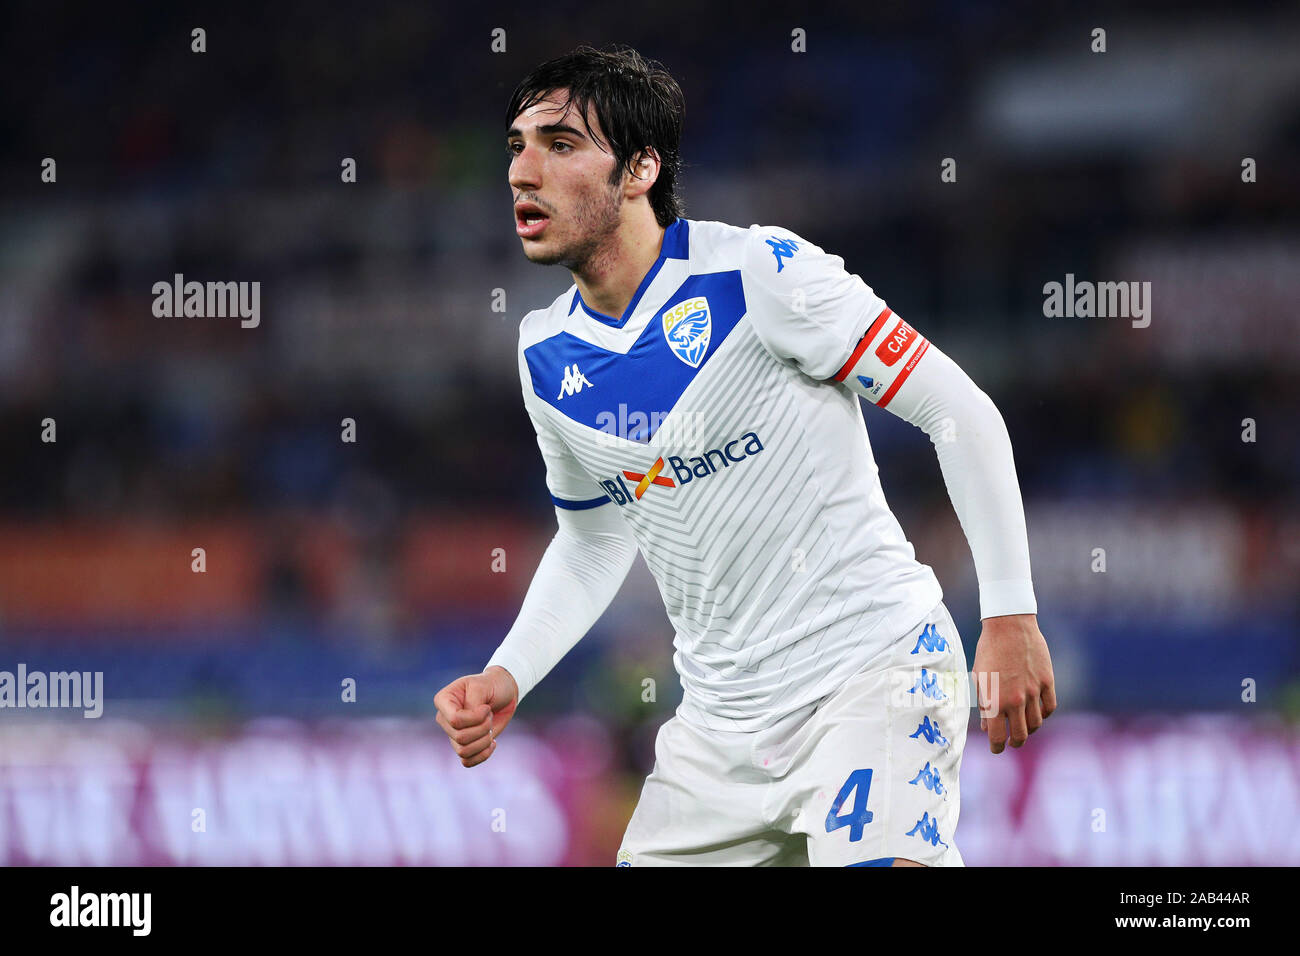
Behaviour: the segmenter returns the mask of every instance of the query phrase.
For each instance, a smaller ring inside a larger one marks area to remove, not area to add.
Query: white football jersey
[[[756,731],[834,690],[927,616],[943,596],[932,570],[919,562],[883,495],[857,396],[834,378],[848,367],[864,334],[890,317],[885,303],[841,260],[785,229],[678,219],[665,231],[661,252],[621,317],[606,316],[586,307],[575,284],[547,308],[528,313],[520,325],[519,366],[524,398],[545,460],[549,491],[557,507],[614,507],[627,522],[656,581],[676,633],[674,661],[685,692],[678,716],[705,729]],[[911,328],[900,322],[881,349],[911,350]],[[911,363],[899,363],[887,391],[901,384]]]

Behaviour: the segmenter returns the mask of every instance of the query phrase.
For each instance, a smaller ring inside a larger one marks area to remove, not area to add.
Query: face
[[[518,115],[507,134],[507,147],[512,155],[508,176],[514,197],[516,228],[526,256],[536,264],[561,264],[573,271],[580,271],[605,247],[620,225],[623,200],[622,183],[609,183],[615,164],[595,117],[588,110],[591,131],[602,140],[598,146],[575,111],[564,106],[567,92],[560,89]]]

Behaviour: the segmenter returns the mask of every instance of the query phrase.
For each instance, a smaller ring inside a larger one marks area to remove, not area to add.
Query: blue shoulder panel
[[[636,412],[646,424],[622,437],[648,443],[662,420],[744,315],[746,308],[740,270],[691,276],[661,305],[627,354],[611,352],[564,331],[523,350],[535,394],[570,419],[593,428],[608,430],[610,421],[625,421]]]

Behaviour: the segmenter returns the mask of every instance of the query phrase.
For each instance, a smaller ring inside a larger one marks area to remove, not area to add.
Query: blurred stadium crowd
[[[1042,628],[1053,648],[1063,707],[1111,715],[1242,710],[1242,680],[1255,681],[1260,711],[1300,720],[1300,310],[1300,62],[1300,19],[1275,4],[1157,4],[1141,15],[1118,3],[1084,14],[1057,3],[896,5],[821,16],[759,3],[745,14],[668,4],[629,32],[617,11],[564,2],[537,17],[406,2],[359,11],[291,3],[240,13],[139,3],[130,14],[11,9],[0,39],[6,73],[0,127],[0,664],[104,671],[109,711],[157,728],[172,721],[432,715],[432,695],[448,678],[480,669],[509,625],[554,523],[514,364],[517,320],[570,285],[568,273],[529,265],[513,234],[503,135],[508,91],[534,63],[583,42],[627,41],[673,70],[687,94],[684,189],[688,218],[785,225],[832,252],[972,374],[1007,418],[1025,498]],[[616,821],[589,842],[607,854],[653,757],[653,735],[680,698],[671,664],[672,633],[647,572],[639,562],[612,611],[526,702],[518,722],[567,749],[585,740]],[[885,412],[863,409],[887,496],[924,561],[935,567],[970,654],[979,630],[974,570],[926,436]],[[261,282],[262,320],[154,317],[152,285],[186,279]],[[1067,278],[1152,283],[1152,319],[1046,317],[1043,285]],[[356,704],[339,704],[341,678],[358,680]],[[791,27],[807,29],[807,53],[790,53]],[[1093,27],[1107,28],[1108,52],[1089,52]],[[57,184],[39,181],[42,158],[57,160]],[[207,29],[207,53],[190,52],[193,27]],[[344,157],[357,160],[357,183],[339,181]],[[489,52],[494,27],[506,29],[507,52]],[[956,182],[940,181],[943,159],[956,159]],[[1256,182],[1242,182],[1244,158],[1256,160]],[[208,570],[190,571],[199,546]]]

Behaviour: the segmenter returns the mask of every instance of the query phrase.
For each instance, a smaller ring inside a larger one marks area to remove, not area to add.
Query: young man
[[[521,322],[518,358],[524,398],[544,458],[559,529],[538,566],[518,619],[482,673],[457,679],[435,696],[439,720],[466,768],[488,760],[519,702],[587,631],[615,595],[639,548],[657,581],[676,632],[674,661],[684,688],[683,702],[656,738],[656,760],[617,856],[618,865],[957,865],[958,776],[970,705],[964,651],[932,570],[919,562],[884,499],[857,395],[919,426],[930,436],[978,570],[983,628],[975,656],[986,729],[993,753],[1022,744],[1056,707],[1050,658],[1036,621],[1024,518],[1008,435],[998,410],[955,364],[892,310],[836,257],[786,229],[686,220],[676,193],[683,98],[671,76],[631,51],[581,49],[536,68],[513,93],[506,119],[516,230],[528,259],[570,269],[575,286]]]

